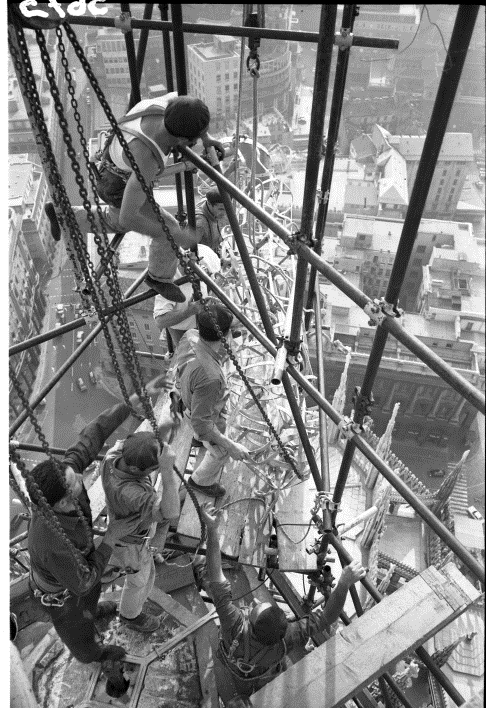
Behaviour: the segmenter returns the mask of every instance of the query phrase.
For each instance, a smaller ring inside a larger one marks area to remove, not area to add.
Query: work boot
[[[117,603],[113,601],[102,601],[98,603],[96,610],[95,620],[100,620],[115,615],[117,611]]]
[[[49,220],[50,224],[51,234],[55,241],[60,241],[61,235],[61,231],[60,227],[54,207],[53,202],[49,202],[45,204],[44,210],[46,215]]]
[[[108,645],[103,648],[103,652],[100,658],[102,673],[106,676],[107,680],[105,689],[108,696],[117,698],[123,696],[128,690],[130,683],[124,676],[122,666],[122,662],[126,654],[126,650],[120,646],[114,645]]]
[[[185,295],[183,293],[180,288],[170,281],[161,281],[155,279],[149,275],[147,275],[144,280],[147,285],[167,300],[174,302],[182,303],[186,301]]]
[[[207,496],[215,498],[219,498],[225,496],[226,490],[223,486],[218,483],[214,483],[211,485],[206,486],[200,485],[193,481],[192,477],[189,478],[186,483],[186,485],[195,491],[197,491]]]
[[[146,633],[151,633],[160,628],[160,618],[141,612],[135,619],[129,619],[124,617],[120,614],[120,618],[125,626],[135,631]]]

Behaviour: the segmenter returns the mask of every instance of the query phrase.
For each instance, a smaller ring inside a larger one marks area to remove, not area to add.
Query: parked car
[[[83,340],[84,335],[84,331],[82,330],[81,330],[77,332],[76,337],[76,341],[77,343],[81,343]]]
[[[484,521],[484,518],[482,514],[473,506],[469,506],[467,510],[469,515],[474,519],[476,519],[480,521]]]
[[[89,374],[89,378],[91,382],[91,383],[95,384],[97,383],[97,379],[95,374],[93,373],[95,372],[90,371]]]
[[[77,384],[81,392],[88,390],[82,378],[80,376],[77,380]]]
[[[432,477],[443,477],[446,475],[446,471],[442,469],[432,469],[428,471],[428,475]]]

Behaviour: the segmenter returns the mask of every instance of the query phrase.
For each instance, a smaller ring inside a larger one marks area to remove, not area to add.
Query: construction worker
[[[224,675],[224,680],[218,684],[218,690],[225,704],[229,705],[227,701],[233,701],[233,705],[251,705],[244,700],[271,680],[286,668],[285,659],[288,652],[295,647],[305,647],[313,633],[320,632],[328,639],[335,633],[335,625],[343,609],[348,589],[366,575],[366,571],[357,560],[343,568],[340,579],[323,609],[319,607],[304,619],[289,621],[283,610],[276,605],[266,602],[262,603],[254,600],[248,611],[244,611],[232,602],[231,586],[224,576],[222,569],[218,527],[223,511],[215,509],[208,501],[201,506],[202,516],[207,528],[206,566],[204,586],[214,602],[220,621],[220,639],[215,668],[216,677]],[[199,581],[204,576],[199,565]]]
[[[62,472],[58,473],[56,464],[50,458],[34,467],[31,473],[33,483],[27,479],[27,487],[33,503],[33,511],[29,529],[28,544],[31,566],[29,586],[35,602],[40,602],[49,615],[58,635],[76,659],[84,663],[101,661],[106,674],[112,662],[121,660],[126,653],[123,648],[115,645],[101,645],[95,639],[95,620],[115,614],[116,602],[98,602],[101,591],[101,576],[118,540],[133,532],[139,526],[139,513],[111,521],[100,545],[95,549],[92,537],[92,518],[88,495],[83,484],[82,473],[96,458],[108,438],[131,413],[131,408],[123,402],[102,413],[82,430],[76,443],[68,449],[61,462]],[[40,494],[48,501],[67,540],[63,545],[50,520],[43,515]],[[146,386],[148,395],[157,394],[161,377],[157,377]],[[130,406],[140,405],[137,393],[130,397]],[[76,561],[75,548],[82,552],[85,564]]]
[[[226,423],[226,403],[229,396],[225,375],[222,366],[226,353],[215,326],[216,322],[224,337],[231,341],[231,326],[234,316],[215,298],[206,299],[209,312],[204,309],[196,315],[197,330],[187,330],[179,342],[176,356],[177,376],[180,383],[181,396],[185,409],[184,413],[190,420],[196,439],[202,441],[206,453],[201,462],[193,472],[187,483],[194,490],[215,498],[223,496],[227,490],[217,481],[226,461],[231,457],[237,460],[247,459],[249,455],[248,450],[242,445],[233,441],[225,435]]]
[[[138,514],[139,524],[131,533],[118,539],[106,569],[107,574],[113,569],[118,577],[120,568],[127,572],[119,607],[120,618],[126,626],[138,632],[149,633],[156,631],[160,625],[160,619],[143,611],[144,604],[153,588],[155,577],[154,559],[149,545],[151,524],[162,521],[168,526],[169,522],[178,518],[180,512],[179,483],[173,469],[175,455],[167,443],[161,447],[153,432],[137,432],[122,440],[118,441],[107,453],[101,465],[101,475],[110,520],[118,520],[131,517],[134,513]],[[159,437],[166,443],[174,426],[170,419],[159,424]],[[150,476],[152,472],[161,474],[162,489],[157,492]]]
[[[192,284],[188,282],[179,286],[186,298],[185,303],[174,303],[159,295],[154,298],[154,318],[161,332],[161,338],[163,330],[168,329],[169,334],[174,351],[185,331],[196,328],[196,316],[202,309],[202,301],[194,301]],[[220,258],[209,247],[199,244],[196,248],[194,255],[199,265],[210,277],[221,270]],[[205,284],[200,282],[202,297],[207,297],[207,290]],[[181,271],[176,271],[176,277],[182,276]]]
[[[199,99],[188,96],[179,96],[174,91],[164,96],[140,101],[118,122],[146,184],[150,187],[156,178],[186,169],[193,169],[192,163],[176,163],[170,170],[165,168],[165,158],[173,148],[185,146],[193,147],[200,138],[206,148],[214,146],[224,155],[222,145],[208,134],[207,130],[210,119],[209,108]],[[109,205],[103,209],[103,220],[107,231],[124,233],[131,230],[145,234],[160,242],[158,249],[159,261],[157,280],[147,276],[147,283],[167,299],[178,302],[184,302],[184,296],[178,287],[172,283],[178,260],[150,203],[118,139],[113,137],[108,139],[97,166],[99,177],[97,184],[98,195]],[[193,247],[197,242],[197,237],[191,229],[181,230],[177,224],[170,229],[176,243],[183,248]],[[92,228],[87,214],[83,207],[73,207],[82,234],[88,233]],[[53,206],[50,202],[46,207],[53,237],[59,239],[60,229]],[[168,219],[168,212],[162,209],[163,220]],[[97,219],[97,210],[93,208],[93,216]]]
[[[218,188],[212,188],[205,194],[205,200],[196,206],[196,230],[198,243],[209,247],[220,256],[222,238],[221,231],[221,227],[228,223],[226,211],[220,194]]]

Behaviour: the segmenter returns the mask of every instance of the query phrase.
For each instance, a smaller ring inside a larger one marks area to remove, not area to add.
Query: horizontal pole
[[[312,265],[354,302],[363,309],[367,305],[373,301],[350,282],[340,273],[331,266],[320,256],[307,246],[296,239],[275,219],[256,204],[230,181],[209,165],[193,151],[187,148],[181,148],[181,152],[217,184],[222,187],[243,206],[252,213],[264,224],[283,240],[286,245]],[[486,406],[484,394],[476,388],[462,376],[452,367],[441,359],[417,338],[406,332],[395,318],[387,317],[381,326],[391,333],[397,340],[401,342],[443,379],[472,405],[484,415]]]
[[[9,348],[9,356],[12,356],[25,350],[52,339],[85,325],[89,321],[84,317],[80,317],[62,326],[31,338]],[[112,306],[102,311],[102,315],[106,317],[110,316],[118,311],[130,307],[153,297],[157,294],[153,289],[148,290],[121,301],[120,306]],[[175,280],[175,284],[179,284],[179,281],[187,282],[184,276]],[[147,269],[141,274],[145,276]]]
[[[319,39],[319,34],[315,32],[302,32],[291,30],[281,30],[265,28],[258,28],[192,23],[183,22],[182,27],[183,32],[202,35],[213,34],[228,36],[276,39],[278,40],[317,43]],[[359,36],[353,36],[353,46],[362,47],[388,49],[395,50],[399,48],[399,41],[395,39],[389,39],[371,38]],[[69,16],[69,25],[82,25],[102,27],[115,27],[115,18],[91,17],[87,15],[82,17]],[[131,17],[131,29],[148,29],[162,31],[166,30],[173,31],[173,23],[169,21],[136,19]]]
[[[15,445],[15,449],[36,452],[45,453],[43,446],[27,443],[19,442]],[[61,448],[53,447],[49,447],[50,453],[54,455],[64,456],[68,450]],[[94,458],[94,460],[102,461],[104,459],[104,455],[99,455]]]
[[[156,359],[163,360],[165,360],[167,355],[163,354],[154,353],[146,351],[140,351],[136,350],[135,353],[136,354],[140,356]]]

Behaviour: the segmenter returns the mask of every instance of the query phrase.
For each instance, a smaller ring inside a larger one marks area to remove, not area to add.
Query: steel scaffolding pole
[[[322,248],[322,243],[326,223],[338,135],[339,131],[347,72],[350,53],[350,47],[342,46],[338,51],[329,122],[324,163],[321,181],[319,204],[317,214],[315,232],[315,244],[314,249],[320,256]],[[308,283],[307,300],[304,326],[307,331],[310,321],[316,277],[316,268],[311,266]],[[344,6],[343,12],[341,33],[352,32],[356,14],[356,5],[349,4]]]
[[[186,69],[184,38],[182,8],[182,4],[171,4],[171,11],[173,23],[173,34],[175,65],[176,71],[178,95],[187,95],[188,91]],[[195,229],[196,225],[194,189],[194,180],[192,172],[184,172],[184,177],[186,201],[188,223],[191,228]]]
[[[146,50],[148,42],[149,30],[145,28],[140,33],[139,42],[137,50],[136,63],[139,86],[142,78],[143,68],[145,58]],[[143,19],[151,19],[153,10],[153,3],[145,3]]]
[[[131,29],[130,31],[124,32],[124,37],[126,49],[129,72],[130,76],[131,90],[130,100],[128,110],[141,100],[139,76],[137,70],[137,63],[133,33]],[[120,3],[121,11],[131,16],[129,3]]]
[[[288,30],[280,30],[264,28],[256,28],[193,23],[183,22],[182,31],[187,33],[207,35],[212,34],[227,36],[232,36],[275,39],[276,40],[318,43],[320,34],[316,32],[304,32]],[[399,46],[399,41],[395,39],[383,38],[383,39],[358,36],[352,36],[352,46],[361,47],[396,50]],[[132,17],[130,26],[134,29],[150,29],[159,31],[163,30],[174,31],[173,21],[139,20]],[[71,16],[68,24],[104,27],[115,27],[116,19],[86,16],[80,17]],[[341,40],[337,39],[337,44]]]
[[[325,378],[324,355],[322,331],[320,298],[319,279],[317,275],[314,297],[315,326],[317,372],[318,390],[324,398],[325,396]],[[323,491],[330,494],[331,488],[329,465],[328,445],[327,424],[327,420],[323,410],[319,407],[320,452],[321,470],[321,474],[323,481]],[[324,522],[324,527],[327,531],[328,526]]]
[[[279,222],[253,202],[229,180],[223,176],[191,150],[187,148],[182,148],[183,154],[218,185],[222,187],[242,205],[250,211],[264,224],[280,237],[288,247],[302,256],[331,282],[363,309],[373,305],[372,300],[350,282],[310,248],[293,237]],[[381,324],[381,328],[387,329],[396,339],[400,341],[462,396],[484,415],[485,409],[485,398],[483,394],[453,368],[422,343],[418,338],[406,332],[394,317],[388,316]]]
[[[449,62],[445,62],[419,164],[412,192],[385,297],[385,302],[393,306],[397,305],[400,291],[415,242],[419,226],[445,133],[479,9],[479,6],[459,5],[455,23],[451,38],[447,57]],[[385,327],[378,326],[359,395],[362,400],[370,399],[373,385],[377,375],[386,344],[388,333]],[[343,459],[334,490],[333,501],[339,503],[343,494],[353,457],[355,442],[351,439],[346,442],[346,453]],[[363,407],[355,405],[354,423],[361,424],[364,416]]]
[[[323,133],[333,47],[334,32],[337,13],[337,5],[323,4],[321,8],[319,35],[320,39],[317,46],[315,75],[311,113],[302,210],[299,239],[308,245],[312,243],[313,224],[317,185],[322,147]],[[293,305],[291,325],[288,341],[283,344],[293,356],[300,350],[302,318],[306,288],[307,263],[302,257],[298,257],[295,279],[295,295]]]
[[[16,450],[30,451],[37,452],[46,454],[44,448],[40,445],[30,444],[20,442],[14,446]],[[62,456],[67,453],[67,449],[60,448],[54,447],[49,447],[50,454]],[[98,455],[93,459],[97,461],[101,461],[104,459],[104,455]]]
[[[369,443],[356,432],[354,438],[359,449],[372,463],[391,485],[460,559],[480,581],[484,583],[484,568],[444,525],[379,456]],[[191,262],[190,266],[202,281],[211,286],[212,290],[225,305],[243,324],[273,357],[277,351],[275,346],[241,311],[229,298],[222,289],[218,286],[195,264]],[[337,426],[345,420],[308,380],[290,363],[286,371],[297,383],[324,411]]]

